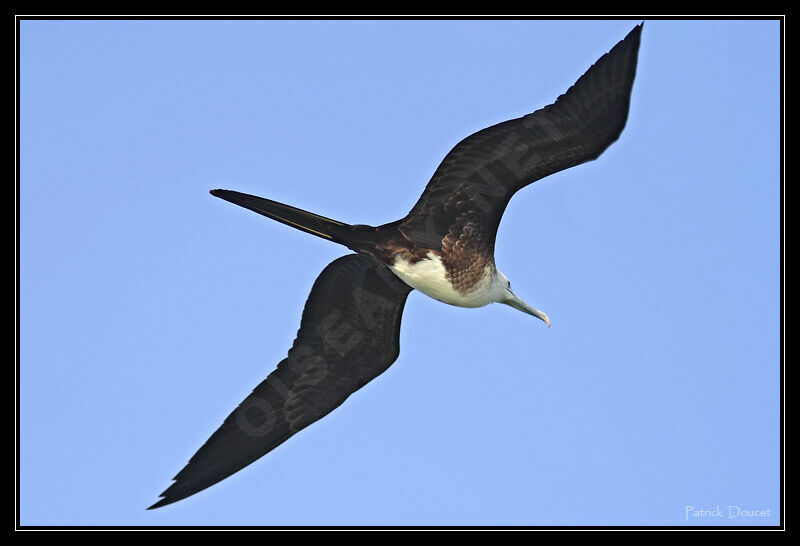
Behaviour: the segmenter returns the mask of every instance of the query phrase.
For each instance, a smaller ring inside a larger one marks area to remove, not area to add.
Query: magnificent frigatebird
[[[494,265],[494,243],[501,217],[512,195],[525,186],[554,173],[597,158],[620,135],[626,123],[642,28],[641,23],[597,62],[556,102],[525,116],[488,127],[462,140],[447,154],[411,211],[403,219],[379,226],[351,225],[260,197],[222,189],[211,190],[211,194],[308,233],[339,243],[356,252],[332,261],[316,279],[304,309],[298,334],[285,360],[232,412],[175,478],[152,508],[167,505],[199,492],[247,466],[343,403],[350,395],[387,369],[398,357],[401,316],[408,294],[414,289],[445,303],[462,307],[481,307],[493,302],[503,303],[550,323],[546,314],[526,304],[511,291],[509,280]]]

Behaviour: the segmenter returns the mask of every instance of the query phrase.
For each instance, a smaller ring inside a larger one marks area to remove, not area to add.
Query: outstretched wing
[[[398,226],[406,237],[429,248],[457,247],[462,234],[470,234],[464,240],[480,247],[468,249],[473,252],[493,252],[495,235],[503,212],[512,195],[524,186],[556,172],[595,159],[619,137],[626,123],[632,86],[635,76],[642,24],[639,24],[609,52],[601,57],[570,89],[552,104],[525,116],[488,127],[464,139],[450,151],[439,166],[417,203]]]
[[[306,304],[297,338],[285,359],[277,367],[234,411],[174,478],[174,483],[161,494],[162,499],[149,508],[155,508],[175,502],[200,491],[231,475],[261,457],[293,435],[338,407],[348,396],[387,369],[399,355],[399,334],[402,312],[407,296],[412,289],[370,257],[354,254],[337,259],[327,266],[316,280]]]

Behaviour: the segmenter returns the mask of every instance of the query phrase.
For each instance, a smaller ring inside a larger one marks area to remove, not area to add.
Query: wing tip
[[[159,499],[145,510],[153,510],[182,500],[199,491],[192,491],[187,493],[186,491],[171,491],[177,482],[176,482],[159,495]]]
[[[182,499],[183,497],[178,495],[174,495],[170,494],[170,491],[176,483],[173,477],[173,482],[168,488],[158,495],[159,499],[153,504],[146,509],[151,510],[162,507]]]
[[[151,510],[159,508],[168,505],[175,501],[168,500],[167,498],[163,498],[158,501],[145,509],[147,510]]]
[[[642,21],[631,30],[622,41],[624,42],[630,40],[639,40],[645,21]]]

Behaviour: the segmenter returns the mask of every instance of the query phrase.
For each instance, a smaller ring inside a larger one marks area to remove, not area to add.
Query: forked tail
[[[352,242],[350,237],[351,229],[350,225],[317,215],[285,204],[252,195],[224,189],[214,189],[209,192],[215,196],[253,211],[282,223],[309,233],[350,247]]]

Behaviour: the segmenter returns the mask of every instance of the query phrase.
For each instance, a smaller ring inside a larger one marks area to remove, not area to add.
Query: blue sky
[[[400,357],[392,367],[330,414],[243,471],[197,495],[160,510],[145,511],[204,440],[287,353],[311,285],[325,264],[348,251],[209,196],[214,187],[254,193],[351,223],[381,224],[405,216],[448,149],[473,131],[549,104],[639,21],[22,21],[20,34],[20,515],[22,524],[187,525],[592,525],[777,524],[779,520],[779,334],[780,328],[779,25],[777,21],[648,21],[645,25],[628,124],[619,141],[597,160],[536,182],[514,196],[499,228],[496,261],[523,299],[550,315],[552,328],[504,305],[459,310],[412,292],[404,313]],[[770,512],[770,516],[729,518],[729,506]],[[695,516],[694,512],[719,506],[725,517]]]

